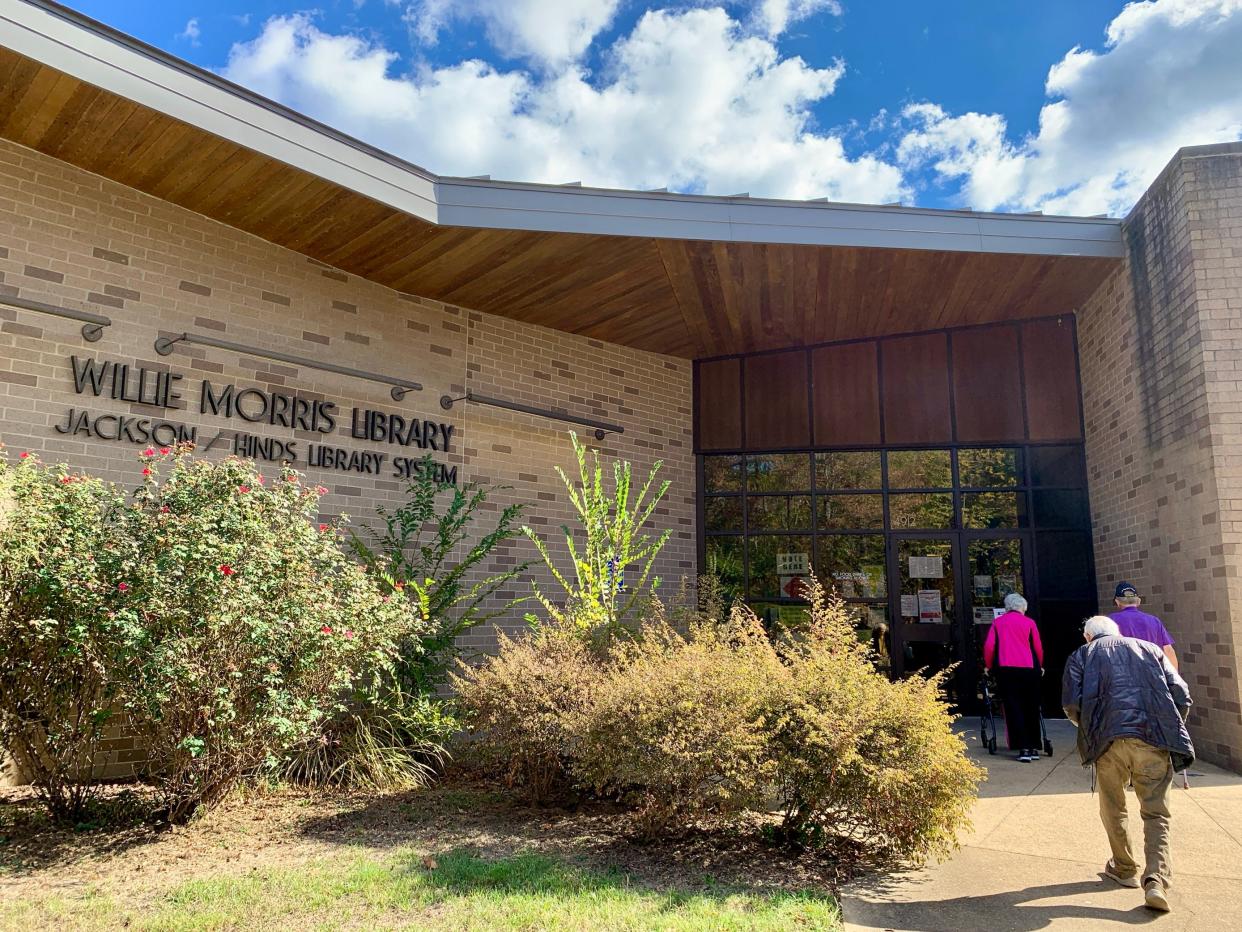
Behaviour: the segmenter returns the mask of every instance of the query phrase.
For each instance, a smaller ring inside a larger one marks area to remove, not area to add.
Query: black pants
[[[1043,743],[1039,724],[1040,675],[1036,668],[997,667],[996,674],[998,689],[1004,709],[1010,748],[1015,750],[1032,749],[1041,749]]]

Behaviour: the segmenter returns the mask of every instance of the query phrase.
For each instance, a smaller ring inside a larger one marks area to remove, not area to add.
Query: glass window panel
[[[707,496],[704,501],[704,528],[708,531],[742,531],[742,500],[740,496]]]
[[[750,608],[768,629],[779,628],[791,629],[806,628],[807,624],[807,606],[797,604],[762,602],[751,602]]]
[[[748,537],[749,571],[750,575],[749,597],[753,599],[770,599],[788,597],[781,589],[780,577],[778,573],[778,557],[784,557],[786,562],[802,562],[805,566],[810,564],[811,537],[798,535],[760,535]]]
[[[815,464],[817,489],[827,490],[882,489],[881,454],[877,451],[849,451],[845,452],[828,452],[817,454]]]
[[[752,455],[746,457],[746,470],[748,478],[747,491],[754,492],[808,491],[810,487],[810,455],[806,453],[790,454]]]
[[[747,495],[748,529],[750,533],[760,530],[794,530],[809,529],[811,525],[811,498],[806,495]]]
[[[708,493],[715,492],[740,492],[742,488],[742,461],[740,456],[705,456],[703,460],[704,466],[704,491]]]
[[[720,582],[725,595],[729,600],[744,594],[744,568],[743,557],[744,539],[740,536],[710,536],[705,539],[706,559],[706,569],[709,574],[715,575]]]
[[[991,492],[987,493],[964,493],[962,498],[963,527],[973,529],[1010,528],[1026,527],[1028,523],[1025,493],[1003,492]]]
[[[961,449],[958,453],[959,482],[962,487],[987,488],[1010,488],[1023,485],[1021,454],[1019,450],[1011,448],[989,448],[987,449]]]
[[[1035,533],[1040,600],[1047,598],[1094,598],[1093,585],[1090,575],[1091,557],[1091,547],[1090,536],[1084,532],[1061,532]]]
[[[817,497],[816,504],[818,515],[817,527],[824,530],[839,529],[878,529],[883,527],[883,515],[882,496],[878,494],[826,495],[822,494]]]
[[[1078,490],[1035,490],[1033,493],[1036,524],[1041,527],[1087,527],[1089,523],[1085,492]]]
[[[889,496],[890,521],[892,529],[932,529],[951,528],[953,524],[953,502],[952,493],[911,493],[893,494]]]
[[[950,451],[946,450],[905,450],[888,452],[888,488],[952,488],[952,475]]]
[[[1066,446],[1062,447],[1029,447],[1032,484],[1038,486],[1058,486],[1081,487],[1085,484],[1085,474],[1081,447]]]
[[[817,540],[816,574],[825,587],[833,587],[842,598],[884,598],[887,594],[885,564],[885,539],[883,535],[820,535]]]

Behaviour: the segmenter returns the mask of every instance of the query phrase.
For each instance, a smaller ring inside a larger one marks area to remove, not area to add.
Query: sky
[[[1242,139],[1242,0],[1007,0],[669,0],[321,0],[316,6],[297,0],[67,0],[82,12],[436,173],[534,182],[705,193],[1074,215],[1125,214],[1179,147]]]

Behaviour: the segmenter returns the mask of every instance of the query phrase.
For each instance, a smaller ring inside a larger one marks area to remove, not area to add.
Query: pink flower
[[[218,568],[221,573],[226,577],[231,576],[235,574],[235,570],[228,564],[221,564]]]
[[[320,629],[321,633],[328,634],[332,634],[332,628],[327,625],[323,625]]]
[[[258,485],[262,486],[265,482],[265,478],[261,475],[256,475],[255,479]]]
[[[146,468],[144,467],[142,471],[142,476],[149,476],[153,473],[150,468]]]
[[[251,487],[247,485],[242,485],[238,487],[238,492],[242,494],[247,493],[251,491]]]
[[[295,485],[298,481],[298,477],[295,475],[290,475],[286,477],[286,481]]]
[[[142,455],[147,457],[151,457],[155,455],[156,451],[152,447],[148,447],[142,451]]]
[[[354,635],[351,629],[346,629],[343,633],[343,637],[347,639],[353,639]]]
[[[314,490],[321,496],[329,494],[329,489],[319,484]]]
[[[319,531],[324,532],[329,529],[329,525],[325,523],[321,523],[319,526]]]
[[[74,476],[63,476],[60,480],[62,484],[68,484],[74,481]]]
[[[24,459],[29,458],[30,454],[29,452],[25,451],[24,451],[19,454],[20,459]]]
[[[170,507],[166,504],[162,504],[159,509],[161,513],[166,513],[170,512]]]
[[[161,455],[167,455],[171,453],[171,447],[161,447],[159,451]]]
[[[128,591],[129,587],[127,583],[122,582],[117,585],[118,591],[123,592]]]

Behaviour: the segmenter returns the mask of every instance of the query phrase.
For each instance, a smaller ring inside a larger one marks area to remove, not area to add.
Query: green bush
[[[466,721],[479,738],[484,756],[502,769],[509,785],[520,790],[532,803],[543,803],[565,786],[571,752],[569,719],[586,707],[599,679],[599,663],[577,632],[554,626],[541,626],[525,637],[511,638],[498,631],[499,652],[476,666],[462,665],[451,681],[466,715]]]
[[[773,703],[770,694],[780,680],[780,661],[752,615],[738,610],[728,626],[707,622],[696,625],[687,638],[677,633],[658,612],[632,642],[617,644],[587,705],[567,719],[574,738],[572,772],[584,784],[634,803],[639,833],[650,838],[704,819],[732,816],[763,804],[774,768],[768,752],[766,715]]]
[[[344,707],[344,698],[370,678],[392,669],[397,643],[416,637],[418,622],[404,599],[392,598],[341,550],[337,525],[317,523],[318,501],[325,489],[305,486],[298,474],[289,468],[267,484],[251,462],[231,458],[221,462],[193,461],[179,450],[145,451],[142,483],[124,525],[134,549],[123,570],[127,596],[117,614],[138,633],[126,686],[126,702],[153,764],[148,774],[162,796],[167,820],[187,820],[199,807],[214,805],[245,777],[276,761],[276,755],[314,735],[323,719]],[[168,460],[172,466],[162,483],[155,475]]]
[[[127,539],[115,535],[116,521],[125,508],[124,494],[114,486],[60,467],[47,468],[24,452],[15,467],[0,459],[0,746],[27,774],[55,817],[79,820],[96,796],[100,738],[112,722],[120,675],[127,667],[133,635],[126,617],[118,617],[117,608],[127,597],[120,567],[130,558]]]

